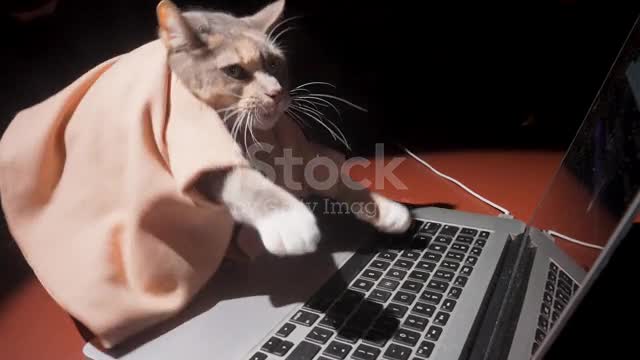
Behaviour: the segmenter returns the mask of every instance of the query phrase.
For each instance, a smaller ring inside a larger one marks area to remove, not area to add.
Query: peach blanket
[[[102,63],[47,100],[18,113],[0,142],[0,196],[11,232],[40,281],[58,303],[93,332],[105,347],[109,348],[135,333],[174,314],[183,308],[219,267],[229,248],[234,223],[226,208],[219,204],[209,203],[193,190],[193,182],[205,171],[249,164],[215,111],[194,97],[171,73],[167,65],[165,49],[159,41],[153,41],[130,52]],[[272,131],[273,137],[304,144],[300,131],[285,120]]]

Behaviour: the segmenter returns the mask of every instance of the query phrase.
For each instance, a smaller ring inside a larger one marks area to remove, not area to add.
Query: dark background
[[[345,110],[342,125],[357,154],[370,154],[376,141],[399,141],[416,149],[436,151],[464,148],[538,149],[565,149],[584,115],[640,9],[639,2],[520,1],[511,4],[469,5],[459,2],[443,6],[442,2],[398,1],[379,3],[357,0],[288,0],[286,16],[305,15],[292,23],[298,28],[285,37],[295,81],[330,81],[338,86],[334,93],[369,108],[369,113]],[[54,15],[26,23],[18,22],[9,14],[30,8],[36,0],[10,1],[0,6],[0,30],[3,34],[0,55],[2,78],[0,82],[0,134],[18,111],[49,97],[95,65],[111,57],[133,49],[156,37],[155,1],[141,0],[82,1],[61,0]],[[0,299],[29,272],[4,224],[0,224]],[[233,11],[239,14],[248,14],[266,3],[262,1],[179,1],[175,4]],[[419,11],[417,3],[427,6]]]

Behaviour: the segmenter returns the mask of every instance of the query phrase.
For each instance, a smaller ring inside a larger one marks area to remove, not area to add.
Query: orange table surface
[[[562,154],[553,152],[501,151],[463,151],[419,155],[439,170],[456,178],[487,198],[509,209],[516,218],[527,221],[531,215],[561,159]],[[13,360],[52,359],[76,360],[84,358],[81,351],[84,342],[70,317],[53,301],[35,278],[30,277],[0,303],[0,358]],[[412,159],[406,158],[393,172],[409,189],[402,190],[386,186],[380,192],[396,200],[413,204],[448,204],[460,210],[497,216],[497,211],[481,202],[453,184],[437,176]],[[595,251],[561,243],[570,252],[575,251],[576,257],[588,263],[594,258]],[[352,173],[355,179],[374,179],[375,167],[354,167]]]

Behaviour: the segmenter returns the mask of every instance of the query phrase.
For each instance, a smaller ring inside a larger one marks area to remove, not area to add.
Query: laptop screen
[[[640,28],[637,24],[631,33],[584,120],[553,179],[529,222],[530,225],[542,230],[550,230],[558,245],[586,270],[590,268],[602,250],[597,247],[604,247],[618,224],[629,208],[640,186]],[[595,246],[582,246],[562,239],[562,235]]]

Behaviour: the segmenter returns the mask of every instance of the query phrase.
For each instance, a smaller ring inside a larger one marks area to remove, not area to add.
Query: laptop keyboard
[[[390,360],[429,359],[438,345],[439,340],[451,317],[479,258],[489,236],[489,232],[471,228],[433,222],[416,221],[410,236],[394,242],[392,248],[381,250],[359,271],[338,291],[330,286],[325,286],[315,294],[283,325],[272,335],[250,359],[255,360],[275,359],[298,360],[340,360],[344,359],[367,360],[385,359]],[[286,338],[297,327],[305,328],[306,334],[304,340],[294,343]]]
[[[532,349],[532,354],[536,352],[546,335],[552,328],[569,301],[578,290],[580,285],[573,279],[561,268],[555,262],[550,261],[540,312],[539,314],[537,328],[535,334],[535,340]]]

